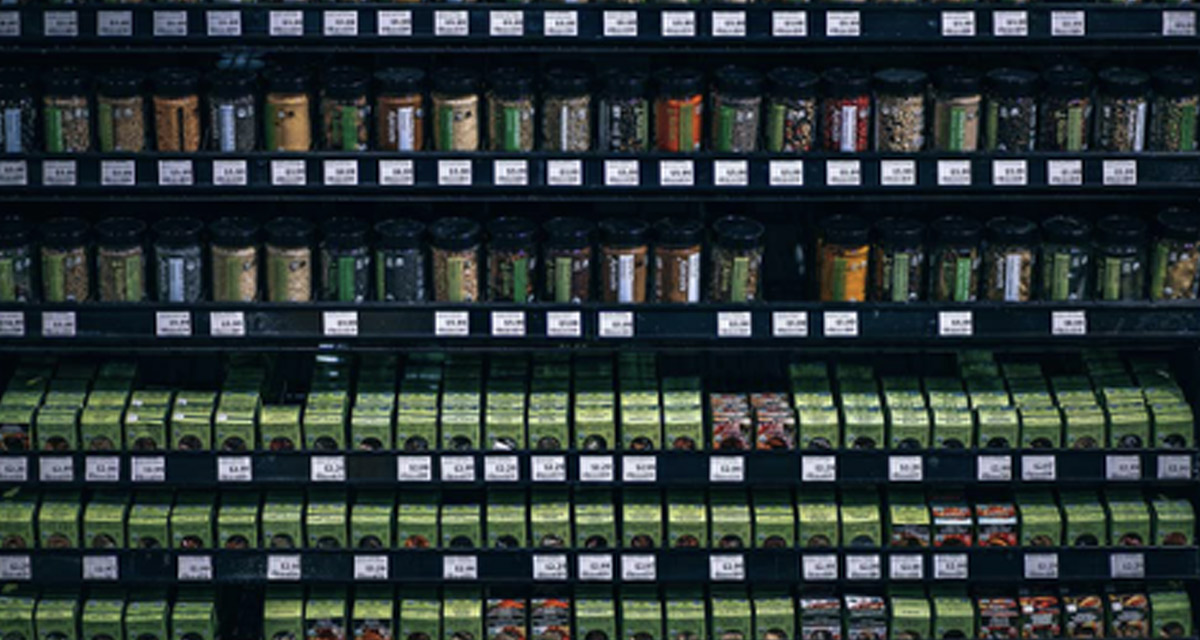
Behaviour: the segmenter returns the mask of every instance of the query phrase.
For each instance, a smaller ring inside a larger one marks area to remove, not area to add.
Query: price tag
[[[76,314],[72,311],[64,312],[42,312],[42,333],[43,337],[56,337],[73,338],[76,334]]]
[[[182,581],[211,581],[213,578],[213,568],[212,557],[209,555],[180,555],[177,560],[177,580]]]
[[[582,554],[577,557],[578,571],[578,576],[581,581],[613,581],[613,556],[606,554]]]
[[[46,11],[43,15],[44,35],[47,37],[77,37],[79,33],[78,22],[78,15],[76,11]]]
[[[849,580],[879,580],[881,577],[881,564],[879,555],[873,554],[871,555],[850,555],[846,556],[846,578]]]
[[[39,480],[43,482],[72,482],[74,479],[73,458],[64,456],[62,457],[57,456],[53,457],[43,457],[39,459]]]
[[[206,23],[208,37],[240,37],[242,34],[242,27],[241,12],[234,10],[222,10],[218,11],[206,11]]]
[[[746,577],[744,554],[714,554],[709,557],[710,580],[717,581],[744,581]]]
[[[715,37],[746,37],[746,13],[743,11],[712,11],[712,35]]]
[[[447,556],[443,557],[443,579],[448,580],[476,580],[478,577],[478,561],[477,556],[471,555],[465,556]]]
[[[564,456],[544,456],[532,456],[531,461],[531,474],[534,482],[565,482],[567,474],[566,467],[566,461]]]
[[[20,13],[17,11],[4,11],[0,13],[0,36],[5,37],[18,37],[21,33],[21,24]]]
[[[269,35],[272,37],[295,37],[302,36],[304,32],[304,26],[303,15],[301,11],[292,10],[282,11],[273,10],[269,12]]]
[[[742,312],[718,312],[718,337],[723,338],[747,338],[752,337],[752,319],[751,312]]]
[[[30,556],[26,555],[0,555],[0,580],[27,581],[32,580],[32,566]]]
[[[916,162],[912,160],[881,160],[880,165],[880,181],[882,186],[915,186],[917,182]]]
[[[524,160],[495,160],[493,164],[493,181],[495,186],[527,186],[529,179],[528,163]]]
[[[313,456],[310,460],[310,481],[315,482],[344,482],[346,478],[346,467],[345,456],[341,455],[331,456]]]
[[[1102,164],[1102,180],[1104,186],[1135,186],[1137,183],[1137,160],[1104,160]]]
[[[609,10],[604,12],[603,21],[603,35],[606,37],[636,37],[638,34],[638,19],[636,11],[626,10]]]
[[[325,10],[323,14],[323,34],[327,37],[354,37],[358,35],[358,12],[353,10]]]
[[[470,186],[473,180],[472,175],[472,164],[470,160],[439,160],[437,165],[438,167],[438,186]]]
[[[862,177],[860,161],[854,160],[830,160],[826,162],[826,186],[860,186]]]
[[[1087,323],[1085,311],[1053,311],[1051,317],[1051,334],[1055,336],[1082,336],[1087,334]]]
[[[569,312],[551,311],[546,314],[547,337],[574,338],[578,338],[582,336],[582,314],[579,312]]]
[[[1084,11],[1051,11],[1051,36],[1056,37],[1081,37],[1086,35],[1086,15]]]
[[[97,11],[97,35],[101,37],[131,37],[133,34],[133,20],[131,11]]]
[[[117,556],[113,555],[101,555],[97,556],[87,555],[82,558],[82,577],[84,580],[105,581],[115,581],[119,579],[119,565]]]
[[[491,37],[520,37],[524,35],[524,24],[523,20],[524,12],[517,10],[494,10],[489,12],[489,32]]]
[[[1145,559],[1143,553],[1113,553],[1110,557],[1110,570],[1112,579],[1145,579]]]
[[[974,11],[941,11],[941,35],[944,37],[974,37],[976,34],[976,20]]]
[[[598,482],[605,483],[614,481],[614,464],[612,456],[580,456],[579,461],[580,482]]]
[[[216,186],[246,186],[248,183],[248,169],[246,160],[214,160],[212,166],[213,184]]]
[[[938,186],[970,186],[972,182],[971,165],[969,160],[939,160],[937,163],[937,178]]]
[[[694,37],[696,33],[695,11],[663,11],[661,14],[661,36],[665,38],[668,37]]]
[[[634,335],[634,320],[632,312],[612,311],[601,311],[599,314],[599,337],[604,338],[632,338]]]
[[[889,557],[889,575],[892,580],[918,580],[923,579],[923,556],[917,555],[903,554],[905,555],[893,555]]]
[[[1106,465],[1106,479],[1110,481],[1131,481],[1141,479],[1141,461],[1139,456],[1135,455],[1107,455],[1105,461]]]
[[[657,481],[657,458],[654,456],[639,456],[627,455],[622,457],[622,479],[626,482],[634,482],[651,483]]]
[[[469,335],[470,329],[469,312],[465,311],[435,311],[434,333],[438,337],[460,337]]]
[[[129,160],[122,160],[118,161],[110,160],[101,161],[101,186],[134,186],[136,183],[136,166],[135,161]]]
[[[26,186],[28,181],[27,161],[21,160],[19,161],[0,161],[0,186]]]
[[[412,12],[407,10],[398,11],[396,10],[380,10],[377,15],[377,35],[383,37],[407,37],[412,36],[413,31],[412,26]]]
[[[370,555],[366,556],[355,556],[354,561],[354,579],[359,580],[376,581],[387,580],[389,576],[389,558],[385,555]]]
[[[581,186],[583,173],[582,165],[582,161],[578,160],[548,160],[546,164],[547,186]]]
[[[921,482],[923,479],[923,458],[920,456],[894,455],[889,457],[889,481],[894,482]]]
[[[838,567],[837,556],[832,554],[824,554],[820,555],[807,555],[803,557],[802,562],[803,579],[806,581],[825,581],[836,580],[838,577]]]
[[[801,457],[801,478],[803,482],[835,482],[837,474],[837,462],[835,456],[824,456],[806,455]]]
[[[45,160],[42,165],[42,182],[44,186],[51,186],[60,187],[64,186],[73,187],[77,185],[77,179],[76,162],[73,160]]]
[[[1049,160],[1047,163],[1047,176],[1048,184],[1052,186],[1081,186],[1083,183],[1083,165],[1082,160]]]
[[[801,311],[774,311],[772,315],[772,336],[778,338],[808,337],[808,313]]]
[[[1028,182],[1028,169],[1026,160],[994,160],[992,166],[992,181],[994,186],[1027,186]]]
[[[301,556],[298,554],[281,555],[277,554],[272,554],[267,556],[267,580],[274,581],[299,581],[302,576],[302,571]]]
[[[270,162],[271,182],[273,186],[304,186],[307,182],[307,176],[305,160],[273,160]]]
[[[28,481],[28,460],[25,456],[13,457],[0,457],[0,481],[5,482],[18,482],[23,483]]]
[[[484,457],[485,467],[485,481],[490,482],[516,482],[520,480],[520,470],[518,458],[515,456],[503,455],[490,455]]]
[[[253,479],[253,468],[250,456],[222,456],[217,458],[217,480],[220,482],[251,482]]]
[[[993,12],[993,36],[998,37],[1028,37],[1028,15],[1026,11],[999,10]]]
[[[640,183],[639,166],[637,160],[604,160],[604,181],[606,186],[630,186],[637,187]]]
[[[940,311],[938,314],[938,335],[941,337],[969,337],[973,335],[973,313],[970,311]]]
[[[806,37],[808,34],[807,21],[807,11],[772,11],[772,37]]]
[[[412,160],[380,160],[378,167],[379,185],[384,186],[413,186],[415,182],[415,168]]]
[[[166,476],[166,468],[165,457],[161,456],[141,456],[131,458],[130,472],[132,482],[149,482],[154,483],[165,482]]]
[[[357,311],[325,311],[322,313],[323,323],[323,335],[331,337],[350,337],[357,336],[359,332],[359,320]]]
[[[357,161],[353,160],[323,160],[323,179],[325,186],[355,186],[359,185],[358,165]]]
[[[857,337],[859,333],[858,313],[854,311],[827,311],[823,313],[823,335],[826,337]]]
[[[804,185],[804,180],[803,161],[799,160],[770,160],[768,165],[769,171],[769,185],[773,187],[799,187]]]
[[[690,160],[662,160],[659,164],[659,184],[664,187],[677,186],[684,186],[689,187],[694,186],[694,163]]]
[[[543,34],[548,37],[578,37],[578,11],[556,11],[546,10],[543,15]]]
[[[997,482],[995,481],[1010,482],[1012,479],[1012,460],[1011,456],[1003,455],[981,455],[977,457],[977,480]]]
[[[24,337],[25,333],[25,313],[19,312],[0,312],[0,337]]]
[[[965,580],[969,578],[969,563],[967,554],[947,553],[934,554],[934,576],[935,580]]]
[[[399,456],[397,459],[397,480],[400,482],[428,482],[432,481],[432,463],[431,456]]]
[[[494,337],[524,337],[526,334],[525,312],[521,311],[493,311],[491,314],[491,335]]]
[[[160,311],[155,313],[155,333],[157,337],[188,337],[192,336],[191,317],[190,312],[184,311]]]
[[[475,468],[475,460],[473,456],[446,456],[441,458],[441,478],[443,481],[456,482],[474,482],[476,477]]]
[[[566,554],[560,554],[542,555],[540,554],[533,557],[533,579],[544,581],[564,581],[568,579],[568,563]]]
[[[88,482],[117,482],[120,478],[120,458],[113,456],[89,456],[85,458],[85,480]]]
[[[826,14],[826,37],[834,38],[837,37],[859,37],[861,33],[860,11],[828,11]]]
[[[434,35],[438,37],[459,37],[469,35],[469,18],[467,10],[440,10],[434,12],[435,16]]]
[[[1168,37],[1176,36],[1187,37],[1193,37],[1197,35],[1196,22],[1196,11],[1191,11],[1165,10],[1162,14],[1162,35]]]
[[[210,336],[215,337],[244,337],[246,334],[246,326],[244,312],[210,312]]]
[[[1027,579],[1047,579],[1058,580],[1058,554],[1054,553],[1031,553],[1024,556],[1024,577]]]
[[[637,554],[639,555],[623,555],[621,558],[621,576],[624,581],[654,581],[657,579],[656,570],[656,559],[654,555]]]
[[[715,160],[713,166],[714,186],[748,186],[749,180],[748,162],[744,160]]]
[[[1190,456],[1184,455],[1159,455],[1157,458],[1157,478],[1161,480],[1189,480],[1192,476],[1192,461]]]
[[[1052,482],[1057,479],[1056,470],[1056,457],[1053,455],[1026,455],[1022,457],[1021,467],[1022,481],[1033,481]]]
[[[183,37],[188,35],[188,21],[186,11],[171,10],[169,11],[158,10],[153,12],[153,28],[152,32],[154,37]]]
[[[742,482],[745,478],[745,460],[743,456],[714,456],[709,458],[709,476],[710,482]]]

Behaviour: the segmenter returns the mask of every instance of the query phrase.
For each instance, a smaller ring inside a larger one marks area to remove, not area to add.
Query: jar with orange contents
[[[656,73],[657,93],[654,106],[655,120],[655,148],[660,151],[678,153],[690,153],[699,152],[701,145],[703,100],[702,75],[694,69],[682,68],[665,68]]]
[[[818,280],[820,284],[819,297],[821,301],[859,302],[866,300],[869,254],[869,225],[860,217],[848,215],[836,215],[825,219],[820,224],[821,234],[818,242],[817,261]]]

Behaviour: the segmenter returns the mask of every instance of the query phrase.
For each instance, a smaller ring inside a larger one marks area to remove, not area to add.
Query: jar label
[[[557,257],[554,261],[554,288],[555,302],[562,303],[572,302],[571,297],[571,286],[573,274],[573,260],[569,257]]]
[[[1062,301],[1068,299],[1069,289],[1071,259],[1069,254],[1064,252],[1056,252],[1052,259],[1051,299],[1054,301]]]
[[[468,301],[464,295],[464,274],[466,267],[466,260],[461,257],[451,256],[447,258],[447,297],[450,302],[459,302]]]
[[[855,152],[857,149],[857,131],[858,117],[857,113],[858,109],[855,104],[841,105],[841,120],[840,143],[839,150],[843,152]]]
[[[115,150],[114,145],[114,120],[113,107],[105,101],[101,100],[98,105],[99,116],[98,123],[98,132],[101,152],[110,152]]]
[[[21,109],[15,108],[6,108],[4,111],[4,125],[3,129],[4,141],[4,148],[6,153],[20,153],[24,151],[23,147],[22,130],[22,113]]]
[[[744,302],[748,300],[747,295],[747,288],[749,277],[749,258],[742,256],[734,258],[732,267],[730,301],[735,302]]]
[[[1103,289],[1103,299],[1107,301],[1118,300],[1121,298],[1121,283],[1122,259],[1118,257],[1106,257],[1102,263],[1104,267],[1102,275]]]
[[[503,126],[502,138],[504,142],[503,151],[521,151],[521,109],[517,107],[505,107],[503,111],[502,128]]]
[[[618,302],[625,303],[635,302],[634,297],[634,286],[635,256],[631,254],[622,254],[618,256],[618,273],[617,284]]]
[[[785,116],[785,108],[783,104],[775,103],[769,106],[767,114],[767,150],[773,152],[778,152],[783,150],[784,138]]]
[[[167,301],[174,302],[184,302],[184,260],[180,258],[169,258],[167,261],[168,281],[167,292],[168,292]]]
[[[733,143],[733,132],[737,113],[734,108],[727,106],[720,106],[717,111],[717,132],[716,139],[714,140],[716,151],[724,152],[728,152],[732,151]]]
[[[897,251],[892,254],[891,277],[891,288],[892,286],[891,299],[894,302],[908,302],[910,263],[910,257],[908,253],[903,251]]]
[[[0,301],[5,302],[10,302],[17,301],[16,287],[15,282],[15,260],[10,259],[0,260]]]
[[[394,110],[391,120],[395,123],[395,133],[394,142],[397,151],[415,151],[415,109],[412,107],[401,107]]]
[[[1012,302],[1023,300],[1022,289],[1022,268],[1024,260],[1021,254],[1009,254],[1004,256],[1004,301]]]
[[[47,153],[62,153],[64,150],[64,146],[62,122],[62,109],[55,107],[47,106],[45,109],[45,141]]]
[[[956,257],[954,260],[954,290],[953,301],[962,302],[971,300],[971,294],[972,266],[973,258],[967,257]]]
[[[1067,146],[1065,150],[1070,151],[1079,151],[1084,149],[1083,137],[1085,134],[1085,115],[1083,107],[1075,105],[1068,108],[1067,130],[1066,135]]]
[[[682,265],[686,270],[685,278],[681,280],[687,283],[686,299],[690,303],[698,303],[700,300],[700,282],[701,270],[700,263],[701,257],[700,253],[695,253],[688,256],[686,263]]]
[[[337,284],[336,299],[345,302],[356,301],[356,289],[355,284],[357,268],[357,261],[355,257],[351,256],[339,257],[337,260]]]

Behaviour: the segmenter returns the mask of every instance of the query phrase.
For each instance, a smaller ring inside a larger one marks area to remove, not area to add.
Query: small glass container
[[[1113,215],[1101,219],[1096,226],[1096,299],[1106,301],[1140,300],[1144,298],[1147,225],[1141,220],[1133,216]]]
[[[312,106],[309,90],[309,79],[307,74],[299,69],[276,67],[265,72],[267,91],[264,98],[264,146],[266,151],[283,151],[298,152],[311,150],[313,146],[312,115]]]
[[[328,70],[324,78],[324,86],[321,93],[320,108],[322,128],[321,144],[323,150],[338,151],[365,151],[368,147],[371,110],[367,95],[371,78],[360,69],[352,67],[336,67]]]
[[[475,302],[481,299],[481,249],[482,229],[478,223],[467,218],[451,217],[437,220],[430,227],[434,300],[440,302]]]
[[[873,83],[875,94],[875,150],[884,152],[916,153],[924,148],[926,111],[925,104],[929,76],[921,70],[897,68],[882,70],[874,74]]]
[[[715,221],[712,227],[715,238],[714,246],[710,256],[710,301],[739,303],[760,301],[762,297],[762,275],[765,227],[755,220],[737,216],[726,216]]]
[[[578,70],[566,68],[553,68],[545,74],[545,94],[543,100],[542,135],[542,151],[582,152],[591,150],[592,129],[590,80],[587,74]]]
[[[227,153],[255,151],[257,144],[258,118],[255,95],[256,75],[250,71],[226,69],[214,72],[208,76],[209,89],[208,104],[211,149]]]
[[[43,120],[45,151],[51,153],[82,153],[92,150],[90,84],[88,76],[79,69],[67,68],[52,70],[45,76],[43,83]]]
[[[1189,152],[1197,150],[1197,114],[1200,103],[1200,79],[1195,72],[1178,67],[1164,67],[1152,73],[1153,99],[1150,112],[1149,136],[1149,150],[1167,152]]]
[[[705,229],[701,221],[684,218],[665,218],[655,223],[653,228],[655,237],[654,252],[654,293],[656,301],[668,303],[697,303],[701,301],[703,240]]]
[[[625,218],[610,218],[600,222],[601,286],[601,301],[606,302],[629,303],[643,303],[647,301],[647,287],[649,276],[649,248],[648,244],[649,224],[641,220]]]
[[[424,150],[425,107],[424,88],[426,74],[422,69],[400,67],[381,70],[375,74],[377,89],[375,108],[376,126],[376,145],[379,150],[407,152]]]
[[[982,87],[981,76],[975,70],[959,67],[943,67],[934,76],[933,148],[938,151],[975,152],[979,145],[980,118],[982,105]]]
[[[479,79],[477,74],[470,70],[458,68],[438,69],[433,76],[433,90],[431,97],[434,120],[434,151],[480,151],[480,120],[482,116],[479,94]]]
[[[580,303],[590,301],[594,224],[581,218],[559,217],[547,221],[543,226],[546,236],[543,249],[545,278],[544,300],[549,302],[566,303]]]
[[[1003,216],[990,219],[987,223],[987,242],[984,263],[986,278],[984,296],[987,300],[1005,302],[1026,302],[1033,299],[1034,291],[1033,282],[1037,267],[1038,243],[1038,229],[1036,224],[1025,218],[1014,216]]]
[[[309,302],[313,300],[313,258],[312,245],[314,226],[305,219],[293,217],[279,217],[268,222],[264,227],[266,234],[265,250],[266,262],[266,298],[268,302]]]
[[[870,249],[870,226],[864,219],[850,215],[834,215],[819,221],[820,235],[817,248],[817,273],[819,285],[819,300],[824,301],[849,302],[862,302],[866,300]]]
[[[660,70],[654,75],[657,88],[654,107],[655,119],[655,146],[658,151],[676,153],[694,153],[700,151],[703,119],[703,90],[702,75],[695,69],[668,67]]]
[[[1173,207],[1162,211],[1155,218],[1155,237],[1153,249],[1150,294],[1151,300],[1191,300],[1197,297],[1198,276],[1197,271],[1200,266],[1200,217],[1194,211]]]
[[[180,68],[165,68],[156,73],[153,78],[153,103],[156,149],[161,152],[194,152],[200,149],[201,131],[199,84],[199,74],[192,69]]]
[[[1048,301],[1073,301],[1086,300],[1089,295],[1089,278],[1091,266],[1091,225],[1077,216],[1058,215],[1042,222],[1043,244],[1041,250],[1041,299]]]
[[[918,221],[907,218],[890,217],[878,221],[875,225],[876,238],[871,257],[872,279],[872,299],[881,302],[914,302],[922,299],[925,271],[924,226]]]
[[[768,84],[767,91],[765,147],[767,151],[778,153],[806,153],[813,150],[817,135],[817,91],[819,76],[807,70],[781,66],[769,72],[767,78]]]
[[[409,219],[388,219],[375,224],[375,231],[378,238],[375,256],[376,298],[381,301],[396,302],[424,302],[427,297],[427,260],[424,247],[425,224]]]
[[[199,219],[185,217],[161,219],[153,225],[156,286],[156,299],[160,302],[189,303],[201,301],[203,295],[203,246],[201,240],[203,224]]]
[[[1043,95],[1039,118],[1039,145],[1042,151],[1088,151],[1092,109],[1092,73],[1080,67],[1059,65],[1044,71],[1042,75]]]
[[[337,217],[326,220],[322,225],[323,238],[320,247],[320,294],[322,301],[363,302],[368,298],[371,278],[371,254],[367,241],[368,226],[359,219],[347,217]]]
[[[535,98],[533,79],[525,70],[510,67],[497,69],[489,75],[490,88],[487,95],[489,120],[489,148],[494,151],[519,152],[532,151],[534,146]]]
[[[146,267],[144,240],[146,225],[140,220],[122,217],[105,219],[95,226],[97,241],[96,255],[99,302],[140,302],[146,299],[145,277]]]
[[[238,217],[224,217],[212,223],[209,228],[211,240],[210,253],[212,300],[218,302],[256,302],[259,298],[258,287],[259,261],[257,240],[259,227],[252,219]]]
[[[33,267],[34,260],[33,229],[19,217],[9,216],[0,219],[0,302],[33,302],[37,301]]]
[[[1096,114],[1096,129],[1095,146],[1097,151],[1122,152],[1142,152],[1144,145],[1149,105],[1150,76],[1140,70],[1115,67],[1104,69],[1098,74],[1099,86]]]
[[[488,266],[488,300],[501,302],[532,302],[536,300],[535,278],[537,271],[537,225],[525,218],[513,217],[501,217],[488,222],[487,229],[489,237],[487,262]]]
[[[627,153],[648,151],[650,147],[650,107],[647,98],[647,75],[635,70],[626,71],[614,69],[605,75],[598,113],[598,151]]]
[[[934,243],[930,264],[931,279],[929,300],[935,302],[969,302],[977,300],[981,260],[980,247],[983,226],[975,220],[956,216],[945,216],[934,221],[931,226]]]
[[[88,244],[88,226],[82,219],[73,217],[61,217],[49,220],[41,226],[41,262],[42,296],[46,302],[85,302],[90,299],[91,281],[91,268]]]
[[[760,116],[762,104],[762,75],[751,69],[729,65],[716,70],[712,93],[711,138],[713,151],[731,153],[751,153],[759,150]]]
[[[99,77],[97,92],[97,126],[99,141],[99,151],[104,152],[143,152],[146,148],[147,129],[146,124],[146,106],[142,94],[143,77],[140,73],[126,69],[117,69]]]
[[[999,68],[988,72],[985,77],[984,134],[983,150],[1018,153],[1031,152],[1036,149],[1038,113],[1037,106],[1038,74],[1025,69]]]
[[[29,76],[20,71],[9,70],[0,73],[0,112],[3,116],[3,125],[0,131],[0,153],[15,154],[35,152],[37,133],[37,110],[30,84]]]
[[[869,147],[869,129],[871,122],[871,79],[868,73],[860,69],[838,67],[826,70],[822,75],[823,95],[821,106],[821,125],[824,151],[853,153],[867,151]]]

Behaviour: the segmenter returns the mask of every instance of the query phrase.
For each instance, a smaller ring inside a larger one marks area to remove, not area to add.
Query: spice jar
[[[1059,215],[1050,218],[1042,222],[1043,245],[1041,251],[1042,299],[1049,301],[1071,301],[1086,300],[1088,293],[1091,246],[1091,227],[1085,220],[1074,216]]]
[[[930,263],[931,281],[929,300],[936,302],[962,302],[975,301],[978,288],[980,264],[980,245],[982,225],[973,219],[956,216],[945,216],[934,221],[931,227],[933,233],[934,247]]]
[[[211,274],[212,300],[218,302],[253,302],[258,300],[258,274],[259,264],[257,243],[258,225],[248,218],[234,217],[219,218],[209,226],[211,241]]]
[[[143,77],[133,70],[114,70],[100,77],[98,81],[97,98],[97,126],[99,141],[99,150],[103,152],[140,152],[146,149],[146,123],[145,104],[141,93]]]
[[[824,149],[828,151],[852,152],[863,152],[868,150],[871,115],[870,76],[863,70],[837,67],[822,73],[823,91],[821,123]]]
[[[923,243],[924,227],[918,221],[906,218],[889,217],[878,221],[875,226],[876,238],[871,257],[872,273],[872,300],[884,302],[912,302],[921,300],[924,280],[925,252]]]
[[[0,302],[29,302],[36,301],[33,267],[34,254],[32,230],[23,220],[17,217],[0,218]]]
[[[1096,299],[1106,301],[1139,300],[1144,298],[1145,276],[1144,269],[1147,227],[1144,222],[1134,216],[1112,215],[1101,219],[1096,225],[1097,246],[1096,267]]]
[[[600,151],[617,152],[631,152],[648,151],[650,147],[650,109],[646,94],[647,76],[639,71],[613,70],[605,74],[598,113],[598,147]]]
[[[611,218],[600,222],[601,281],[602,291],[601,299],[605,302],[638,303],[646,302],[649,261],[648,237],[649,225],[640,219]]]
[[[817,273],[819,285],[819,297],[820,301],[861,302],[866,300],[869,252],[869,225],[860,217],[848,215],[835,215],[820,221],[820,235],[817,246]]]
[[[1033,278],[1036,267],[1037,226],[1030,220],[1015,216],[1003,216],[990,219],[987,223],[987,244],[984,263],[986,278],[984,295],[987,300],[1009,302],[1025,302],[1031,300],[1033,295]]]
[[[367,299],[370,285],[370,251],[367,244],[367,225],[358,219],[346,217],[335,217],[324,222],[322,226],[323,238],[320,248],[320,296],[323,301],[361,302]]]
[[[666,218],[655,223],[654,268],[655,298],[658,302],[677,303],[697,303],[701,301],[701,267],[704,226],[700,221],[682,218]]]
[[[1197,270],[1200,260],[1200,216],[1189,210],[1173,207],[1160,212],[1155,219],[1156,236],[1153,246],[1150,296],[1152,300],[1170,300],[1193,299],[1197,298]]]
[[[153,100],[156,147],[159,152],[193,152],[199,149],[201,136],[200,103],[198,90],[199,74],[191,69],[167,68],[156,73],[153,79]]]
[[[754,302],[762,299],[762,274],[765,228],[757,221],[738,216],[726,216],[715,221],[712,226],[715,237],[715,241],[710,260],[710,302]]]
[[[376,127],[377,147],[382,150],[407,152],[424,150],[425,105],[423,88],[425,79],[425,71],[413,68],[390,68],[375,73],[377,87],[376,108]]]
[[[980,75],[975,70],[959,67],[944,67],[934,75],[934,101],[933,148],[940,151],[971,152],[978,150],[982,100]]]
[[[1200,103],[1200,87],[1196,73],[1179,67],[1167,67],[1156,70],[1151,77],[1154,96],[1151,109],[1149,131],[1149,151],[1188,152],[1197,150],[1197,114]]]
[[[1087,151],[1089,144],[1089,136],[1092,106],[1091,94],[1092,74],[1085,69],[1073,66],[1055,66],[1042,73],[1043,95],[1039,120],[1039,146],[1046,151]]]
[[[87,302],[90,298],[91,268],[88,247],[88,226],[83,220],[73,217],[62,217],[49,220],[41,226],[41,260],[42,298],[48,302]]]
[[[922,150],[924,145],[925,102],[928,80],[927,74],[919,70],[898,68],[882,70],[874,74],[875,104],[875,150],[883,152],[915,153]]]
[[[202,222],[194,218],[178,217],[164,219],[155,223],[152,228],[155,235],[154,247],[157,300],[161,302],[197,302],[203,297],[203,249],[201,243]]]
[[[309,94],[309,83],[307,74],[299,69],[276,67],[265,72],[267,91],[264,100],[264,141],[266,151],[309,151],[312,147],[311,101]]]
[[[312,223],[297,217],[279,217],[268,222],[264,227],[266,234],[265,250],[266,260],[266,299],[270,302],[308,302],[312,300],[312,238],[314,230]]]
[[[89,81],[82,71],[68,68],[52,70],[43,79],[43,118],[45,150],[50,153],[83,153],[91,150],[91,111],[89,97]]]
[[[513,68],[502,68],[494,71],[490,77],[490,89],[487,95],[489,125],[488,129],[489,141],[489,148],[494,151],[523,152],[532,151],[534,143],[534,116],[535,104],[532,78],[524,70]]]
[[[515,217],[500,217],[488,223],[487,227],[489,238],[487,262],[488,266],[488,299],[492,301],[515,302],[531,302],[536,299],[535,278],[537,264],[536,225],[527,219]]]
[[[1125,152],[1138,152],[1143,151],[1148,108],[1150,79],[1149,75],[1139,70],[1126,68],[1109,68],[1101,71],[1098,75],[1100,89],[1097,102],[1095,143],[1098,151]]]
[[[321,95],[320,108],[322,127],[322,149],[334,151],[365,151],[368,146],[368,128],[370,120],[370,107],[367,96],[369,76],[361,70],[353,67],[336,67],[328,70]]]
[[[426,298],[426,259],[423,247],[425,226],[419,222],[407,219],[389,219],[375,224],[375,231],[378,238],[375,255],[376,295],[377,300],[393,302],[423,302]]]
[[[37,131],[36,124],[37,114],[28,76],[22,72],[11,70],[0,74],[0,111],[3,115],[3,125],[0,129],[0,145],[5,153],[15,154],[33,152]]]
[[[780,67],[768,72],[768,90],[766,113],[766,150],[777,153],[804,153],[813,150],[817,129],[817,103],[816,96],[819,77],[810,71],[788,67]]]
[[[217,71],[209,75],[209,124],[211,131],[210,145],[215,150],[223,152],[248,152],[256,149],[257,119],[255,92],[255,73],[248,71],[227,69]]]
[[[432,106],[434,113],[434,148],[438,151],[478,151],[480,147],[480,103],[478,93],[478,76],[472,70],[449,68],[436,71],[433,80]]]
[[[703,103],[702,75],[694,69],[667,67],[655,74],[657,91],[654,108],[655,118],[655,147],[660,151],[679,153],[692,153],[700,151],[701,142]]]
[[[108,218],[95,225],[97,240],[96,258],[99,300],[103,302],[140,302],[145,300],[145,280],[146,266],[144,240],[146,225],[142,221],[131,218]]]
[[[434,300],[441,302],[474,302],[480,300],[480,260],[481,226],[468,218],[451,217],[437,220],[430,227]]]
[[[557,68],[547,71],[545,78],[545,95],[543,100],[542,147],[543,151],[583,152],[591,149],[591,96],[589,90],[590,81],[587,74],[579,70],[564,68]]]
[[[543,226],[546,236],[544,247],[545,281],[544,300],[562,303],[580,303],[590,300],[591,281],[592,239],[594,225],[590,222],[579,218],[559,217],[547,221]]]
[[[750,153],[758,150],[760,122],[762,77],[757,71],[731,65],[717,69],[712,94],[712,147],[714,151],[733,153]]]
[[[1030,152],[1035,150],[1037,135],[1037,73],[1022,69],[1000,68],[989,71],[985,77],[986,94],[985,105],[984,148],[988,151],[1015,152]]]

